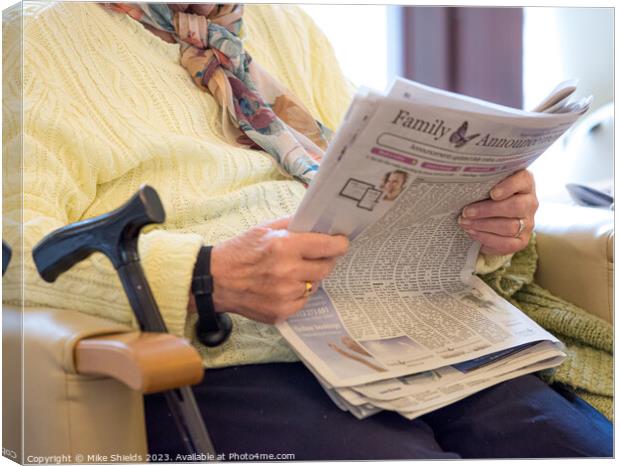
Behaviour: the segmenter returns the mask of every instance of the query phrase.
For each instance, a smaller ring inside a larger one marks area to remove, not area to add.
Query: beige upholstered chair
[[[536,282],[556,295],[613,324],[614,231],[614,213],[608,210],[562,204],[543,204],[536,215],[536,226],[539,260],[536,278]]]
[[[80,454],[85,462],[101,462],[104,456],[121,455],[125,462],[146,461],[147,450],[142,394],[198,383],[203,377],[202,361],[198,353],[186,340],[167,334],[140,334],[127,327],[74,311],[42,308],[19,309],[3,306],[3,442],[5,456],[30,463],[36,462],[36,457],[58,456],[61,462],[80,462]],[[23,454],[20,445],[23,426]]]
[[[34,456],[72,455],[72,462],[79,455],[127,455],[127,463],[146,458],[146,441],[142,393],[195,383],[203,376],[198,353],[183,340],[167,335],[141,337],[126,327],[74,311],[45,309],[26,309],[22,312],[5,306],[3,324],[4,386],[3,397],[3,442],[6,456],[31,462]],[[613,212],[570,206],[543,206],[537,218],[537,226],[540,261],[537,279],[540,284],[560,296],[611,322],[613,314]],[[22,426],[24,434],[23,453],[20,446]],[[20,421],[23,408],[23,427]]]

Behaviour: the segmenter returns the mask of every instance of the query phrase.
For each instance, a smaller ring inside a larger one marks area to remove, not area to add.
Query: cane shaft
[[[193,393],[190,387],[183,387],[164,392],[169,408],[184,444],[190,453],[201,453],[214,455],[215,451],[212,444],[205,426]],[[139,261],[134,261],[121,266],[117,270],[131,307],[142,331],[153,332],[168,332],[142,268]]]
[[[171,413],[183,442],[187,450],[191,452],[204,453],[210,455],[214,459],[215,452],[198,407],[190,387],[182,387],[177,389],[165,392],[166,399]]]
[[[133,261],[118,267],[117,271],[121,282],[131,307],[142,331],[155,332],[168,332],[165,324],[139,261]]]

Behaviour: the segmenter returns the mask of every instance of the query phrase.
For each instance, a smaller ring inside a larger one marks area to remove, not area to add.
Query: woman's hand
[[[482,246],[481,251],[487,254],[504,255],[513,253],[525,248],[529,241],[534,227],[534,216],[539,204],[536,196],[533,176],[529,171],[521,170],[497,184],[491,191],[491,199],[475,203],[465,207],[459,220],[459,224],[472,239],[480,242]]]
[[[243,234],[217,245],[212,249],[211,264],[211,271],[214,281],[213,301],[217,312],[234,312],[254,320],[272,324],[284,320],[301,309],[307,301],[306,282],[312,282],[314,291],[319,286],[319,282],[331,272],[335,265],[336,259],[346,253],[349,243],[347,237],[310,233],[292,233],[287,230],[289,219],[282,219],[277,221],[252,228]]]

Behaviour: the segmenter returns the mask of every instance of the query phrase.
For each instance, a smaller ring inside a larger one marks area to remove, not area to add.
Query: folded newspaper
[[[562,82],[533,112],[510,108],[398,79],[384,95],[367,89],[357,93],[289,227],[292,231],[343,234],[352,239],[350,249],[300,312],[277,327],[338,406],[361,419],[382,410],[393,410],[411,420],[500,382],[561,364],[565,356],[562,343],[485,285],[474,273],[480,244],[471,240],[456,223],[463,206],[489,197],[489,191],[499,181],[531,164],[588,109],[592,98],[574,100],[575,81]]]

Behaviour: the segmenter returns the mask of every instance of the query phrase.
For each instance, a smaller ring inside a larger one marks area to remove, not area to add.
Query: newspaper
[[[572,101],[575,81],[563,82],[531,112],[517,110],[399,79],[383,94],[365,88],[357,93],[316,175],[289,226],[291,230],[347,235],[352,241],[349,251],[301,311],[277,327],[337,405],[362,419],[382,409],[394,410],[411,419],[507,379],[560,364],[565,356],[561,342],[487,287],[474,273],[480,244],[471,240],[456,223],[464,206],[488,198],[490,189],[507,176],[530,165],[588,109],[592,98]]]

